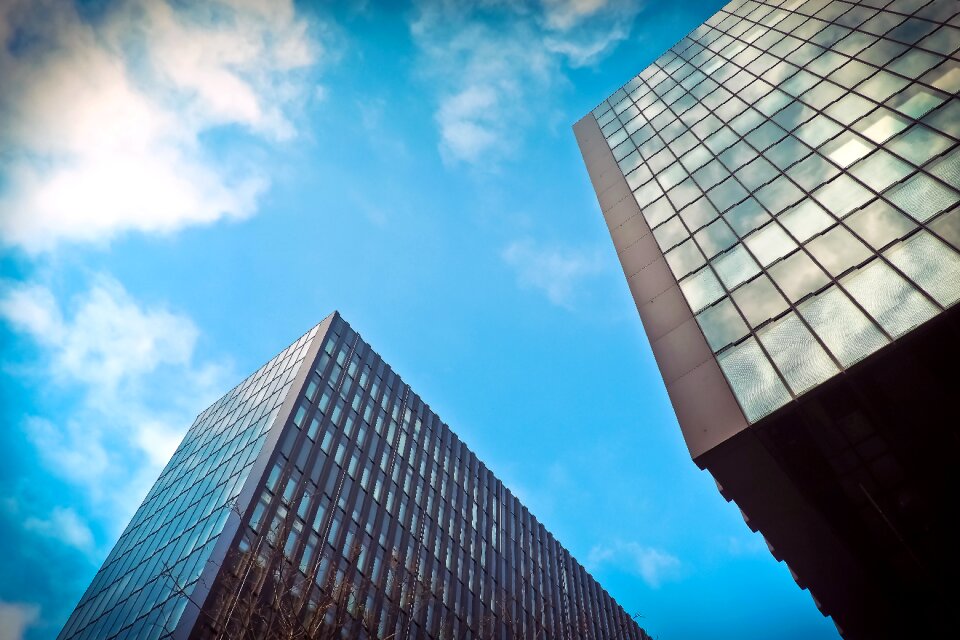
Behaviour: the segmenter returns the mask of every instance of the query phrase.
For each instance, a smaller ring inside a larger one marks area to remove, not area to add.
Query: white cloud
[[[31,626],[37,621],[41,608],[35,604],[6,602],[0,601],[0,640],[22,640],[25,630]]]
[[[639,576],[650,588],[658,588],[663,582],[677,577],[681,564],[678,558],[666,551],[641,545],[634,542],[619,542],[609,545],[598,545],[591,549],[588,555],[586,565],[592,569],[597,569],[603,566],[612,566],[618,569]]]
[[[420,52],[419,67],[429,85],[437,91],[436,123],[439,130],[441,155],[447,163],[462,163],[489,168],[516,151],[526,127],[551,120],[550,99],[557,89],[567,83],[563,69],[594,64],[612,51],[628,34],[640,7],[638,3],[615,0],[546,0],[542,3],[504,2],[457,3],[440,0],[423,0],[411,25],[411,32]]]
[[[220,126],[237,126],[264,140],[283,140],[296,134],[291,118],[315,85],[304,77],[323,53],[289,2],[261,2],[254,0],[222,0],[187,10],[162,0],[135,0],[113,6],[101,20],[85,21],[68,2],[15,0],[0,7],[0,72],[6,89],[0,94],[0,144],[6,152],[0,168],[8,182],[0,202],[0,234],[5,242],[34,253],[49,250],[64,241],[101,243],[125,231],[170,232],[189,225],[252,215],[270,176],[222,153],[214,159],[200,137]]]
[[[195,415],[226,387],[230,368],[220,363],[196,363],[195,353],[198,331],[189,318],[159,306],[142,305],[131,297],[117,281],[105,276],[94,277],[88,289],[75,297],[69,305],[61,306],[48,288],[37,284],[7,284],[0,300],[0,317],[15,330],[31,338],[41,350],[40,366],[33,373],[37,379],[49,381],[80,399],[68,415],[27,416],[21,425],[47,469],[82,489],[87,497],[107,515],[113,525],[122,525],[173,451]],[[35,521],[35,529],[41,530],[43,520]]]
[[[87,384],[98,393],[113,394],[122,382],[134,380],[162,365],[182,365],[188,363],[197,338],[197,331],[190,320],[161,308],[141,309],[116,280],[99,276],[85,294],[78,299],[72,319],[63,318],[51,292],[43,286],[30,284],[11,287],[9,293],[0,300],[0,314],[17,329],[27,334],[50,350],[53,375]]]
[[[30,517],[24,520],[23,525],[24,529],[59,540],[69,546],[86,553],[90,553],[94,548],[94,536],[86,522],[72,508],[55,507],[47,518]]]
[[[569,308],[573,305],[577,288],[584,279],[601,271],[603,267],[599,251],[590,251],[554,246],[540,246],[530,241],[518,241],[510,244],[501,252],[502,259],[515,270],[520,285],[540,290],[556,305]]]

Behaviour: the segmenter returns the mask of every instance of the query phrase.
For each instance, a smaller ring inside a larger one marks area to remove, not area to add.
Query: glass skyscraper
[[[648,640],[635,622],[387,364],[335,313],[201,414],[114,548],[62,631],[59,638],[232,638],[261,637],[341,638],[527,638]]]
[[[953,0],[773,0],[734,0],[611,95],[574,127],[593,185],[693,459],[713,474],[725,496],[737,502],[751,527],[762,532],[773,550],[847,637],[882,637],[928,629],[940,632],[956,589],[957,477],[960,340],[956,304],[960,296],[960,113],[959,4]]]

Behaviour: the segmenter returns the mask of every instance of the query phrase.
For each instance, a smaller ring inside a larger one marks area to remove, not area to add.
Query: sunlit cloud
[[[0,299],[0,318],[38,347],[40,356],[34,369],[24,373],[28,378],[53,382],[55,387],[80,399],[67,415],[25,416],[20,426],[48,471],[78,487],[115,528],[123,523],[174,450],[195,415],[227,388],[232,376],[228,364],[196,361],[195,353],[198,331],[190,318],[160,306],[143,305],[131,297],[119,283],[107,276],[99,276],[67,305],[59,304],[50,290],[41,284],[7,284],[5,294]],[[43,530],[43,520],[35,521],[35,530]]]
[[[0,640],[21,640],[24,636],[24,632],[37,621],[40,613],[40,608],[37,604],[26,603],[4,602],[0,601]]]
[[[421,2],[409,29],[420,52],[419,69],[437,93],[435,119],[438,130],[440,155],[449,164],[463,163],[477,167],[495,168],[499,161],[515,153],[524,137],[524,130],[542,120],[551,120],[551,97],[567,83],[565,69],[592,65],[605,57],[628,36],[641,4],[611,0],[547,0],[541,3],[456,3],[426,0]]]
[[[503,261],[514,270],[520,286],[537,290],[545,294],[552,303],[562,307],[571,308],[574,304],[578,290],[586,279],[602,271],[603,263],[600,251],[538,244],[528,240],[514,242],[505,247],[501,254]]]
[[[0,144],[5,150],[0,166],[5,183],[0,195],[0,235],[5,243],[33,253],[48,251],[63,242],[103,243],[126,231],[169,233],[185,226],[251,216],[270,179],[269,173],[228,155],[215,154],[203,137],[221,127],[236,127],[259,141],[276,142],[296,136],[294,117],[303,104],[317,94],[309,72],[325,54],[290,1],[222,0],[189,8],[161,0],[133,0],[111,6],[103,16],[88,20],[69,2],[15,0],[0,7],[0,72],[6,89],[0,95]]]
[[[611,544],[594,546],[588,554],[586,564],[589,569],[610,568],[639,576],[650,588],[659,588],[664,582],[678,577],[681,563],[677,557],[664,550],[642,545],[635,542],[619,542]]]

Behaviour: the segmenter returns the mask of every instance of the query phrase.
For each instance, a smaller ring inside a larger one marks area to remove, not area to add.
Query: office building
[[[797,581],[848,638],[945,637],[956,591],[960,438],[960,253],[960,114],[959,3],[949,0],[772,0],[734,0],[648,66],[573,126],[587,169],[691,456],[714,476],[724,497],[737,503],[750,527],[762,533],[775,557],[786,562]]]
[[[200,415],[102,566],[60,635],[61,639],[298,637],[303,638],[526,638],[647,640],[648,636],[516,498],[340,316],[335,312]]]

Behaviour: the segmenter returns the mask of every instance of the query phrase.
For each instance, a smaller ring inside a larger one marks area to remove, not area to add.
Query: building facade
[[[573,127],[587,168],[692,459],[713,474],[723,495],[739,505],[750,528],[761,531],[776,558],[785,561],[796,579],[847,638],[942,637],[956,591],[960,430],[960,315],[960,192],[960,57],[960,4],[952,0],[771,0],[734,0],[624,85]]]
[[[62,631],[59,638],[383,638],[537,638],[645,640],[648,636],[391,368],[335,313],[201,414],[114,548]]]

